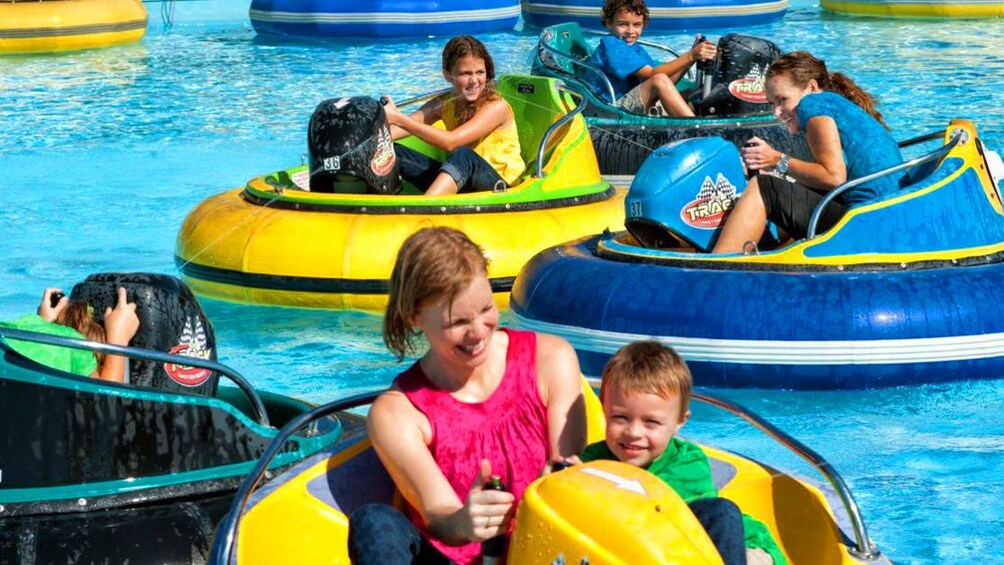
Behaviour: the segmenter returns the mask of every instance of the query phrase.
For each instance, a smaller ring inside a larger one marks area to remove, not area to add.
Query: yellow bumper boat
[[[309,191],[309,176],[306,165],[251,179],[246,186],[213,196],[199,204],[186,218],[177,239],[175,260],[184,279],[198,295],[237,302],[315,308],[378,310],[385,306],[388,280],[398,248],[408,236],[423,226],[444,225],[462,230],[484,249],[490,260],[489,274],[498,303],[504,307],[516,273],[534,254],[550,246],[605,229],[617,230],[623,226],[625,189],[613,187],[601,177],[592,143],[580,113],[583,105],[556,79],[508,74],[499,78],[498,91],[509,101],[515,113],[527,174],[510,189],[428,198],[414,191],[395,195],[318,193]],[[405,143],[431,154],[435,151],[412,137]]]
[[[46,0],[40,1],[10,0],[0,0],[0,53],[33,53],[78,50],[116,45],[138,41],[145,35],[147,24],[147,11],[141,0]]]
[[[517,511],[507,562],[511,565],[619,565],[722,564],[721,558],[685,502],[668,486],[647,471],[616,461],[595,461],[544,476],[529,485]],[[236,495],[229,514],[216,531],[209,563],[261,564],[320,563],[348,565],[348,517],[357,507],[370,502],[396,503],[401,497],[375,454],[366,432],[365,419],[344,409],[371,402],[375,395],[363,395],[317,408],[316,417],[336,413],[344,432],[339,444],[254,490],[265,474],[269,457],[280,450],[281,438],[274,441]],[[766,524],[791,565],[887,565],[889,561],[872,542],[850,489],[832,466],[817,453],[740,406],[702,393],[693,397],[742,417],[809,462],[827,481],[815,482],[727,451],[702,446],[711,464],[713,480],[722,497],[732,500],[746,513]],[[585,387],[590,443],[604,438],[602,409],[592,388]],[[282,430],[287,433],[311,420],[306,414]]]

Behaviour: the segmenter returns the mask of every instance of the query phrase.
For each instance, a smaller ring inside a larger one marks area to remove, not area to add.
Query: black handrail
[[[231,380],[243,391],[250,401],[256,421],[263,426],[271,427],[265,407],[251,385],[240,373],[226,365],[215,361],[167,353],[148,349],[115,345],[81,339],[39,333],[0,326],[0,337],[70,348],[159,362],[175,364],[181,366],[190,366],[208,369],[226,376]]]
[[[547,129],[540,142],[537,153],[535,176],[539,178],[544,176],[543,169],[543,164],[545,150],[550,138],[558,128],[571,120],[585,109],[588,103],[587,98],[581,93],[560,83],[557,88],[559,92],[567,93],[579,97],[579,103],[572,109],[555,122]]]
[[[250,473],[245,477],[232,502],[229,511],[222,521],[214,537],[209,559],[210,565],[229,565],[233,557],[234,545],[237,538],[238,526],[248,499],[267,470],[271,461],[280,451],[289,437],[299,429],[316,420],[336,412],[373,403],[376,398],[384,390],[361,393],[344,399],[331,402],[299,415],[284,426],[272,440]]]
[[[941,158],[952,150],[964,136],[964,129],[953,132],[948,143],[941,147],[929,153],[894,166],[845,182],[832,190],[818,203],[811,216],[808,226],[806,239],[810,240],[815,238],[818,220],[826,206],[842,193],[849,189],[892,173]],[[923,141],[925,136],[921,136],[903,143]]]

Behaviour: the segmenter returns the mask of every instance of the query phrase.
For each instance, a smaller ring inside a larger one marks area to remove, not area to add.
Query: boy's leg
[[[746,554],[744,541],[745,537],[741,513],[738,507],[732,501],[722,498],[707,498],[694,501],[688,505],[704,528],[715,545],[725,565],[747,565]]]
[[[666,74],[658,73],[653,75],[641,84],[641,96],[646,109],[653,106],[657,100],[661,102],[664,108],[670,115],[682,117],[694,117],[694,113],[673,82]]]

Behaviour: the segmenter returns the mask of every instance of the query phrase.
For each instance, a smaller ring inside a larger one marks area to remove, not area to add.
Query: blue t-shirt
[[[799,122],[804,131],[810,118],[817,116],[827,116],[833,119],[837,126],[847,170],[847,179],[852,180],[901,163],[903,159],[897,143],[880,123],[860,107],[841,95],[831,92],[822,92],[803,96],[796,110]],[[898,190],[903,171],[899,171],[869,182],[867,186],[858,186],[847,190],[842,195],[845,204],[849,207],[878,199]]]
[[[658,64],[639,43],[629,44],[616,36],[604,36],[590,57],[590,63],[601,69],[610,81],[618,99],[640,84],[640,80],[634,73],[646,66],[658,66]],[[586,80],[596,93],[605,101],[612,102],[609,98],[609,91],[601,77],[596,76],[597,73],[586,71]]]

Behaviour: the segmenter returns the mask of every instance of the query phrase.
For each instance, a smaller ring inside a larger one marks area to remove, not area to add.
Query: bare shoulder
[[[577,381],[580,375],[580,371],[576,353],[574,349],[568,341],[561,337],[551,334],[537,333],[537,364],[539,377],[545,382],[562,382],[572,380]]]
[[[386,429],[392,431],[406,425],[418,425],[419,412],[401,391],[392,389],[380,394],[374,402],[370,409],[368,419],[368,426],[371,434],[378,434]]]

